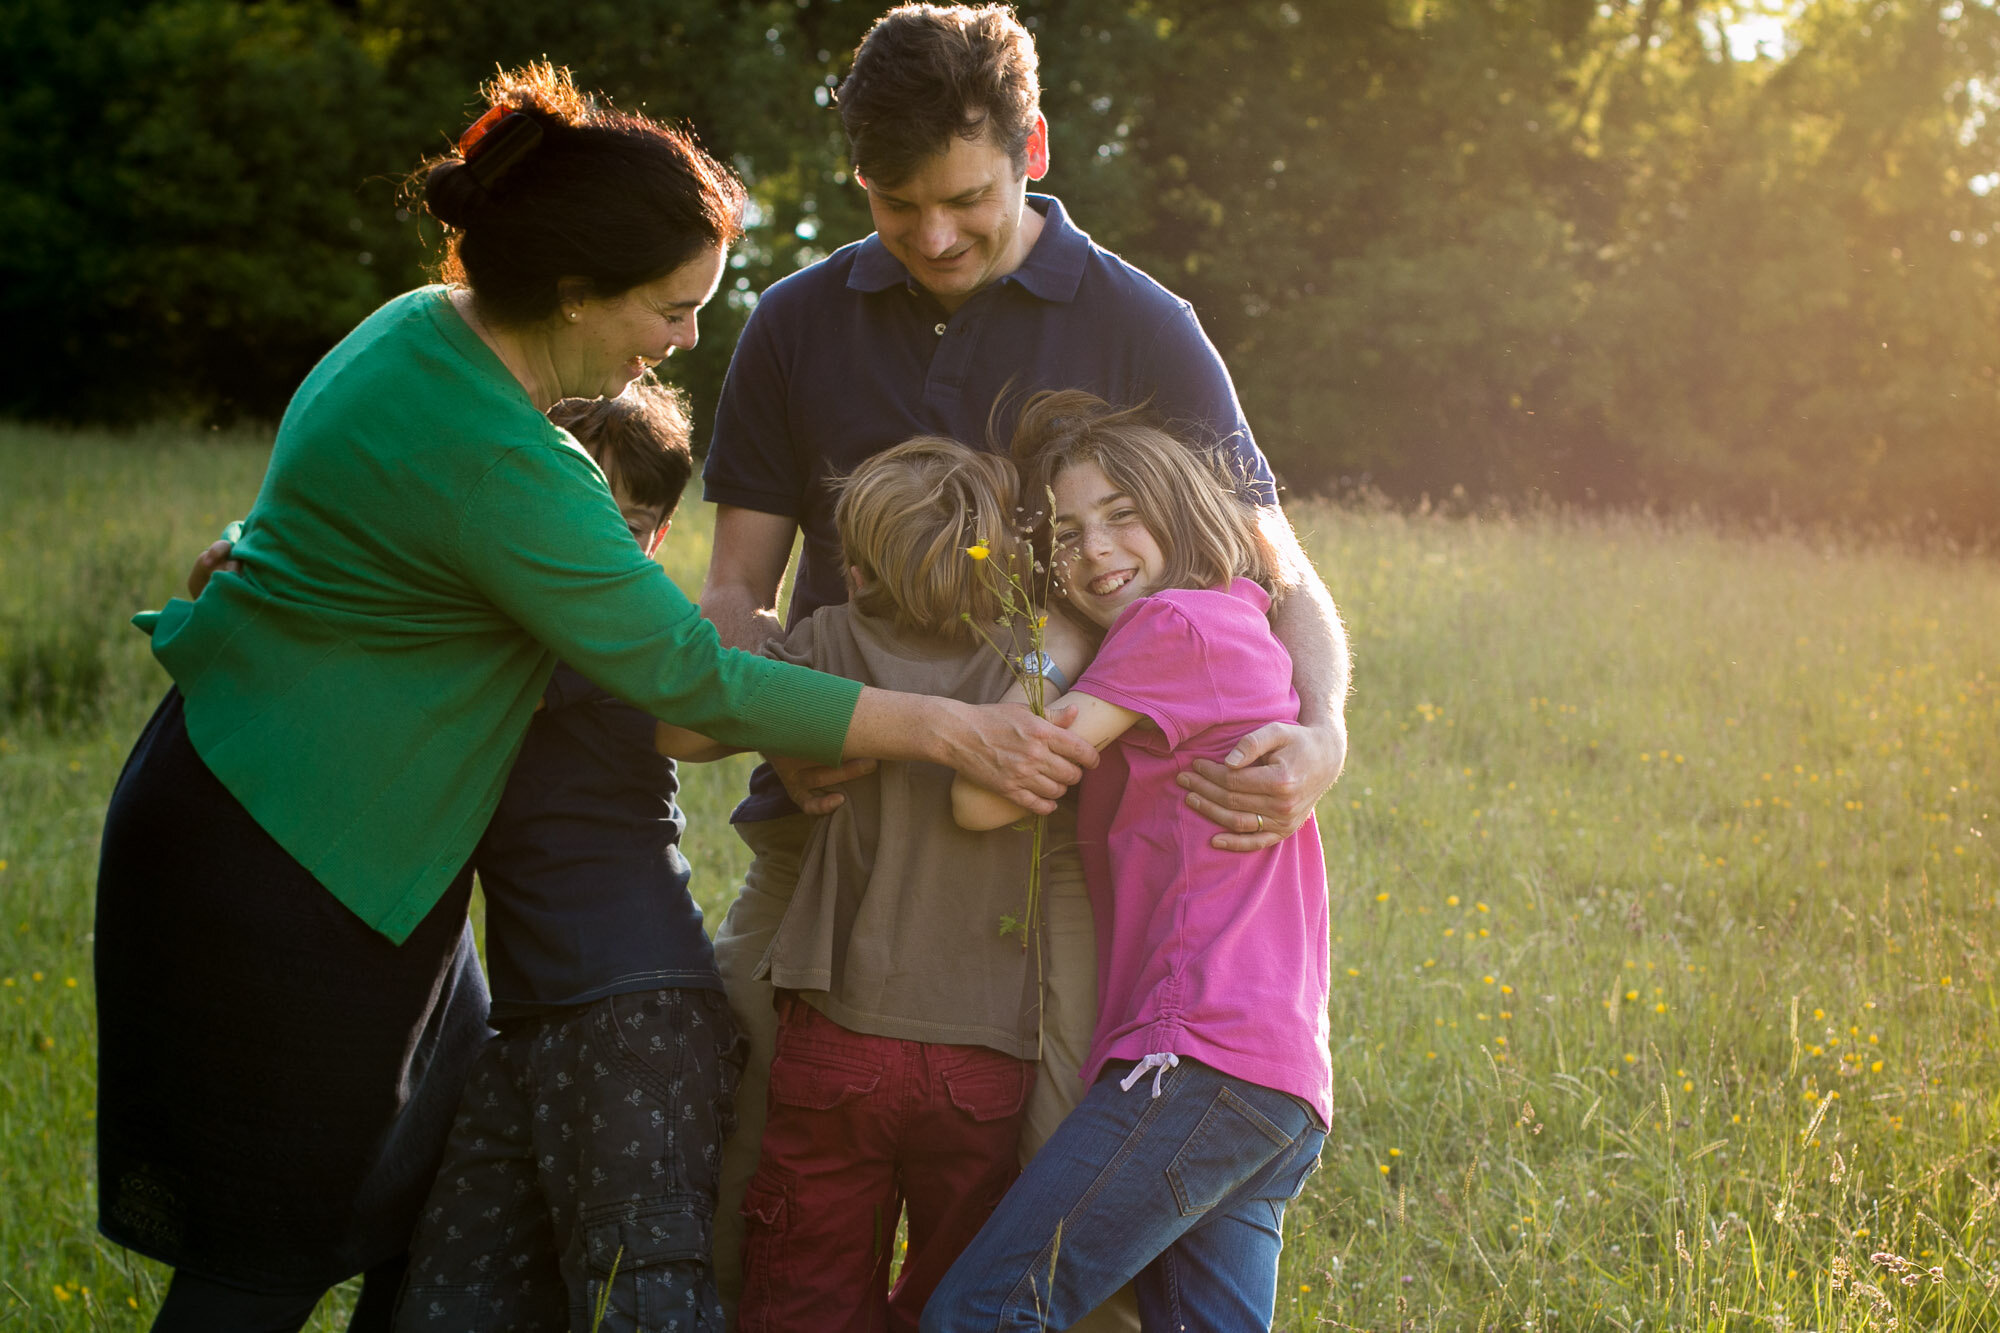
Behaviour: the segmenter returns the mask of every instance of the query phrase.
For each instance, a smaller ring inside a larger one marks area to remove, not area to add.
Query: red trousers
[[[738,1322],[741,1333],[914,1333],[925,1302],[952,1263],[980,1229],[1018,1172],[1021,1123],[1036,1066],[986,1048],[899,1040],[849,1032],[789,993],[779,993],[780,1019],[770,1077],[769,1111],[758,1169],[745,1195],[745,1275]],[[898,1218],[908,1206],[908,1249],[893,1291],[889,1282]]]

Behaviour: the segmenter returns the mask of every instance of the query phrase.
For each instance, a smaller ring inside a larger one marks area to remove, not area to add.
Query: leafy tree
[[[1722,0],[1020,0],[1040,43],[1058,191],[1092,233],[1191,299],[1232,368],[1261,441],[1292,486],[1314,491],[1367,481],[1404,497],[1464,488],[1991,529],[2000,506],[1995,126],[2000,96],[2000,19],[1989,0],[1805,0],[1791,10],[1784,50],[1741,60],[1727,35],[1740,7]],[[69,418],[276,412],[308,365],[374,303],[422,279],[429,224],[399,208],[397,182],[471,119],[473,89],[498,66],[551,56],[620,105],[687,122],[752,184],[753,224],[698,352],[675,366],[705,415],[742,317],[767,284],[868,230],[865,200],[849,175],[830,92],[879,6],[859,0],[591,0],[572,6],[493,0],[473,22],[441,1],[0,0],[0,297],[12,353],[0,408]]]
[[[379,72],[347,24],[317,5],[193,0],[142,6],[27,0],[5,11],[9,69],[0,104],[0,163],[13,186],[0,210],[0,301],[11,344],[8,398],[14,409],[61,418],[129,419],[192,407],[275,416],[303,369],[381,298],[384,273],[409,269],[414,239],[393,218],[393,181],[409,164],[393,150],[393,106]]]
[[[815,105],[813,93],[834,53],[802,46],[799,6],[789,0],[638,0],[565,6],[529,3],[489,5],[470,29],[462,6],[435,0],[361,0],[361,21],[380,51],[389,84],[409,93],[407,154],[443,151],[477,111],[475,89],[498,69],[550,57],[571,69],[579,86],[603,94],[613,105],[691,127],[710,151],[730,163],[756,187],[751,234],[733,256],[726,298],[704,313],[701,345],[667,368],[694,396],[698,421],[706,421],[743,319],[757,292],[804,260],[818,256],[809,241],[835,163],[832,116]]]
[[[1961,531],[1991,525],[2000,507],[1994,452],[1997,399],[1992,354],[2000,326],[1994,267],[1995,199],[1973,186],[1994,163],[1979,93],[2000,63],[2000,26],[1990,8],[1844,1],[1806,8],[1791,29],[1796,50],[1780,65],[1714,99],[1669,86],[1633,92],[1605,134],[1631,161],[1625,230],[1590,321],[1595,363],[1586,376],[1606,426],[1629,440],[1649,489],[1672,501],[1874,520],[1929,516]],[[1703,106],[1701,132],[1684,129],[1669,158],[1645,129],[1669,114],[1659,102]]]

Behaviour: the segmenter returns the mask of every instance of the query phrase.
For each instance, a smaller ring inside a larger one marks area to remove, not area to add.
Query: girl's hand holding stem
[[[1139,716],[1084,694],[1058,692],[1051,682],[1044,686],[1043,708],[1048,720],[1068,729],[1068,735],[1089,745],[1090,767],[1095,767],[1098,752]],[[1052,814],[1055,803],[1033,804],[1014,799],[961,768],[952,788],[954,819],[961,827],[980,831],[1007,826],[1030,814]],[[1042,626],[1042,648],[1066,679],[1076,679],[1095,654],[1097,639],[1057,607],[1052,607]],[[1026,684],[1018,679],[996,706],[1028,712]],[[1123,714],[1122,721],[1110,714]]]

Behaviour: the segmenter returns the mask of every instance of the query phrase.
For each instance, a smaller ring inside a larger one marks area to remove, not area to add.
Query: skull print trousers
[[[744,1044],[720,990],[670,989],[616,995],[532,1022],[519,1022],[486,1043],[469,1076],[439,1175],[419,1220],[395,1327],[401,1333],[552,1333],[597,1327],[605,1333],[719,1333],[724,1326],[709,1259],[720,1144],[730,1130]]]

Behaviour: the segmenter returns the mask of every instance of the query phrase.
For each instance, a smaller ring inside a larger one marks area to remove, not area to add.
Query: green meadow
[[[1323,1167],[1288,1214],[1278,1329],[2000,1329],[2000,977],[2000,565],[1987,558],[1823,536],[1726,533],[1699,521],[1566,513],[1443,517],[1301,501],[1292,514],[1348,618],[1356,659],[1348,774],[1320,806],[1335,932],[1331,1024],[1338,1113]],[[184,432],[115,438],[0,427],[0,1331],[144,1329],[164,1274],[96,1236],[93,1168],[92,886],[101,813],[130,742],[166,684],[126,617],[175,593],[194,554],[255,497],[265,442]],[[717,917],[745,858],[724,820],[746,770],[740,759],[688,773],[689,847],[703,904]],[[690,590],[707,562],[707,514],[690,505],[662,557]],[[345,1295],[335,1295],[313,1326],[340,1329]]]

